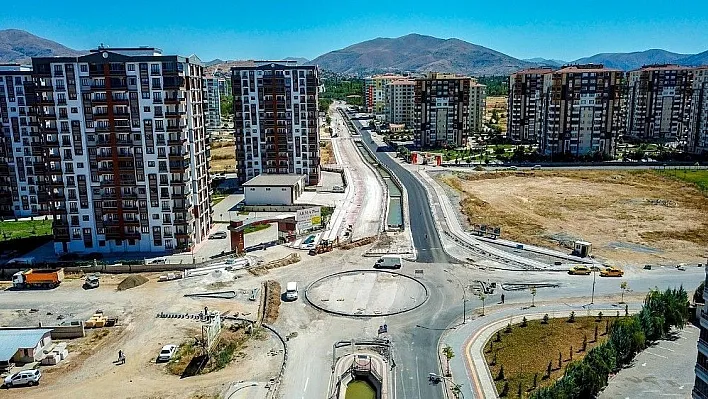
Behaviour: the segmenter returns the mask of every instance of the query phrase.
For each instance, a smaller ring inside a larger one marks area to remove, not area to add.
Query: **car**
[[[624,273],[622,270],[614,267],[609,267],[600,272],[600,276],[605,277],[622,277]]]
[[[532,168],[532,170],[541,170],[542,168],[542,166],[537,164],[536,166],[535,164]]]
[[[157,357],[157,362],[166,362],[170,360],[174,355],[177,349],[177,345],[172,344],[168,344],[168,345],[163,346],[158,356]]]
[[[39,370],[34,369],[32,370],[24,370],[14,374],[6,377],[4,381],[4,386],[7,388],[23,385],[31,386],[38,385],[40,381],[42,375]]]
[[[227,237],[227,233],[223,231],[219,231],[212,234],[207,238],[212,239],[224,239]]]
[[[510,170],[515,171],[517,170],[517,167],[515,166],[510,166],[506,169]]]
[[[592,272],[591,271],[588,267],[584,266],[573,266],[568,272],[568,274],[573,275],[588,275]]]
[[[345,192],[344,187],[340,186],[335,186],[332,188],[332,192],[337,193],[343,193]]]
[[[89,289],[98,288],[100,284],[99,276],[95,275],[90,275],[88,276],[87,276],[83,285],[84,290],[85,289]]]

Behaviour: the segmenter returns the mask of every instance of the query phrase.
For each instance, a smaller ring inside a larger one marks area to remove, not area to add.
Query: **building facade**
[[[688,140],[688,151],[695,154],[702,154],[708,152],[708,66],[693,69],[692,96]]]
[[[222,97],[227,96],[231,96],[232,92],[231,87],[231,82],[230,77],[223,77],[219,76],[217,82],[219,94]]]
[[[237,64],[232,69],[232,80],[237,177],[240,184],[260,174],[306,174],[307,184],[314,185],[320,181],[320,155],[318,121],[319,69],[315,66],[297,65],[296,61],[250,61]]]
[[[47,175],[50,192],[49,208],[53,217],[55,252],[155,252],[188,250],[206,238],[212,222],[209,168],[210,146],[205,127],[205,99],[203,95],[203,65],[196,56],[186,57],[162,55],[159,49],[147,48],[107,49],[99,48],[88,55],[77,57],[33,58],[33,77],[37,95],[36,112],[45,150],[46,169],[35,173]]]
[[[483,85],[478,86],[475,80],[471,78],[452,74],[431,73],[427,77],[415,79],[415,118],[414,122],[415,136],[415,145],[420,147],[459,146],[466,145],[468,137],[477,129],[481,129],[481,117],[476,120],[476,115],[483,115],[483,110],[478,110],[485,105],[479,99],[485,96],[476,90],[483,90]]]
[[[403,78],[392,81],[385,86],[385,104],[384,108],[387,122],[393,124],[404,124],[406,129],[413,129],[415,118],[415,107],[414,103],[415,95],[415,79]]]
[[[395,74],[384,74],[382,75],[377,75],[365,78],[364,89],[364,101],[367,112],[377,114],[384,114],[386,105],[386,88],[388,84],[396,80],[405,78],[404,76]]]
[[[687,141],[690,113],[690,106],[692,95],[693,69],[676,65],[650,65],[627,73],[627,101],[626,136],[637,141],[660,143]]]
[[[702,295],[705,303],[700,312],[699,324],[700,332],[698,343],[697,342],[698,350],[697,359],[695,369],[695,381],[692,393],[693,399],[708,399],[708,291],[704,288]],[[705,286],[708,287],[708,264],[706,270]]]
[[[470,86],[470,112],[469,117],[470,135],[482,133],[484,118],[486,111],[486,85],[481,84],[473,80]]]
[[[49,214],[48,203],[48,192],[46,184],[47,179],[43,169],[45,161],[43,144],[37,126],[34,108],[36,99],[31,72],[31,68],[18,65],[0,65],[0,217],[25,217]]]
[[[206,128],[209,130],[214,130],[221,127],[221,102],[219,86],[219,79],[213,76],[207,76],[204,80],[204,86],[205,90],[204,95],[206,99],[206,107],[205,111],[206,123]]]
[[[553,72],[552,68],[530,68],[510,75],[509,84],[507,131],[508,137],[511,141],[519,143],[537,143],[541,134],[544,85],[544,76]]]
[[[540,152],[547,155],[563,154],[577,156],[598,153],[614,155],[616,139],[623,133],[625,125],[623,112],[623,73],[618,70],[606,68],[600,64],[566,66],[552,73],[544,74],[542,119],[539,141]]]

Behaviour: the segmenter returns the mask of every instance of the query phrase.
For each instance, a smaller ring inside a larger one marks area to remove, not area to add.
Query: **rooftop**
[[[52,331],[50,329],[35,328],[37,329],[0,329],[0,361],[8,361],[14,356],[18,349],[25,348],[34,348],[37,344],[46,333]]]
[[[645,65],[638,69],[632,71],[630,72],[641,71],[659,71],[680,70],[686,70],[697,69],[695,68],[681,66],[673,64],[653,64],[651,65]]]
[[[305,175],[289,174],[261,174],[243,183],[244,187],[273,186],[284,186],[291,187],[295,185],[299,182],[305,179]]]
[[[519,72],[514,73],[514,75],[530,74],[541,74],[550,73],[554,71],[554,68],[550,67],[532,67],[534,68],[530,68],[518,71]]]
[[[115,48],[101,45],[96,49],[90,49],[90,53],[98,53],[104,51],[109,51],[111,52],[129,56],[157,56],[162,55],[162,50],[158,48],[146,46],[134,47],[117,47]]]
[[[566,65],[562,68],[553,73],[569,73],[602,72],[623,72],[619,69],[607,68],[600,64],[580,64],[576,65]]]

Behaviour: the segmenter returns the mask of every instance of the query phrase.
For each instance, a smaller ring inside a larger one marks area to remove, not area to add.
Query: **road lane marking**
[[[418,398],[422,398],[420,384],[419,365],[418,357],[417,354],[415,358],[416,360],[416,374],[417,380],[416,384],[418,389]]]
[[[651,355],[652,355],[665,359],[669,359],[665,356],[653,353],[647,350],[645,350],[645,352]]]
[[[309,381],[309,377],[307,377],[304,385],[304,391],[308,390],[307,389],[307,388]]]

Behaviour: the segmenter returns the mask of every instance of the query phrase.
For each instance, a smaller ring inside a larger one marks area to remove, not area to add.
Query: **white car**
[[[157,362],[166,362],[170,360],[174,355],[177,349],[177,345],[171,344],[163,346],[157,358]]]
[[[6,388],[18,386],[22,385],[26,385],[31,386],[38,385],[42,375],[40,371],[34,369],[32,370],[27,370],[21,371],[13,375],[7,376],[4,381],[4,384]]]
[[[219,231],[212,234],[207,238],[212,239],[223,239],[227,238],[227,233],[223,231]]]

